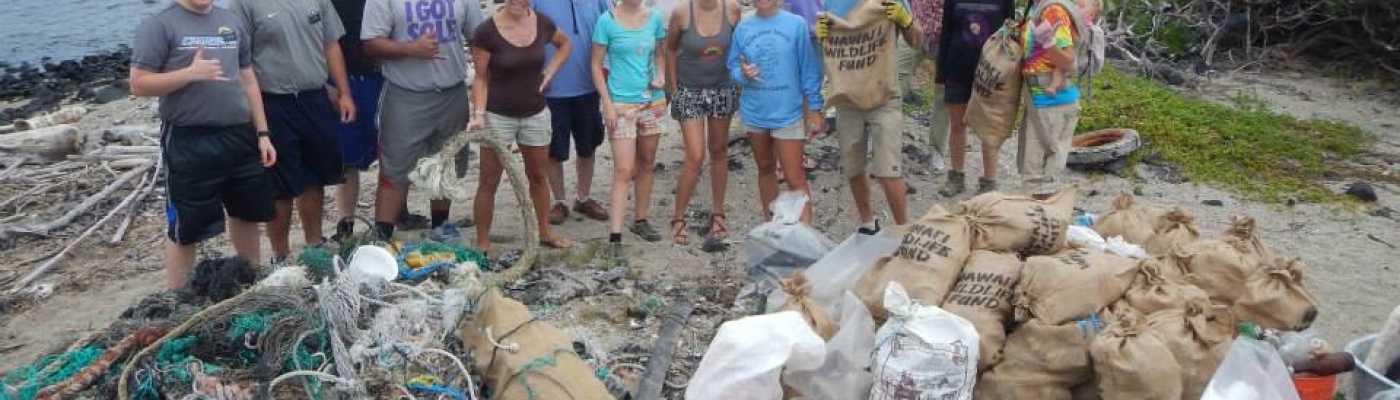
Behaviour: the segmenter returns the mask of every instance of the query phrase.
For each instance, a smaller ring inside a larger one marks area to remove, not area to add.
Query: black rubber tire
[[[1108,163],[1121,158],[1137,150],[1141,145],[1139,133],[1131,129],[1107,129],[1085,133],[1075,136],[1073,143],[1092,142],[1102,142],[1104,137],[1117,137],[1108,142],[1086,147],[1073,146],[1068,156],[1067,164],[1072,165],[1091,165]]]

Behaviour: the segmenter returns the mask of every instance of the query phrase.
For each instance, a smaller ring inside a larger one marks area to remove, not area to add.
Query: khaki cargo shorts
[[[537,147],[548,146],[552,140],[552,125],[550,112],[547,108],[531,116],[523,118],[506,116],[487,112],[486,117],[486,128],[493,134],[507,143],[516,143],[521,146],[528,146]]]
[[[898,98],[893,98],[875,109],[863,111],[843,106],[836,107],[836,132],[841,150],[840,167],[843,175],[849,178],[868,173],[878,178],[893,178],[902,176],[901,165],[904,117],[901,109],[902,101]]]

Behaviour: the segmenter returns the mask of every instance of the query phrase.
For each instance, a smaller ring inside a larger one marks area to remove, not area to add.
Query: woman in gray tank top
[[[732,33],[741,16],[741,6],[734,0],[689,0],[676,5],[669,18],[666,46],[667,76],[672,78],[666,86],[672,114],[681,126],[685,150],[684,163],[676,191],[675,209],[671,227],[674,242],[684,245],[689,243],[689,232],[684,215],[697,184],[706,153],[710,154],[711,190],[711,206],[709,233],[710,238],[723,238],[729,234],[723,207],[728,172],[727,157],[728,128],[738,105],[738,91],[731,79],[726,64]]]

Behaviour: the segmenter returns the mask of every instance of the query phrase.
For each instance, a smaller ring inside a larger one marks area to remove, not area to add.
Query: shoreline
[[[132,48],[122,43],[115,49],[96,52],[76,59],[56,60],[44,57],[38,63],[28,62],[12,63],[0,61],[0,104],[6,108],[0,109],[0,125],[7,124],[16,119],[30,117],[38,113],[56,110],[63,103],[69,100],[102,104],[128,97],[129,91],[126,81]]]

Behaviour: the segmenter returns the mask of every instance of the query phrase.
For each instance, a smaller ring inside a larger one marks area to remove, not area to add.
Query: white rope
[[[487,339],[494,347],[512,352],[513,353],[518,353],[521,349],[519,343],[511,343],[507,345],[502,344],[496,341],[493,337],[490,326],[484,327],[484,333]]]
[[[348,380],[342,378],[332,374],[311,370],[298,370],[283,374],[273,379],[270,383],[268,389],[268,394],[275,393],[274,388],[281,382],[287,379],[306,376],[314,377],[340,384],[349,384]]]
[[[457,154],[467,145],[472,135],[459,133],[447,141],[437,153],[419,160],[415,167],[409,174],[409,179],[415,189],[426,194],[429,199],[448,199],[452,197],[468,196],[471,192],[465,183],[465,179],[460,179],[457,174],[456,161]]]

